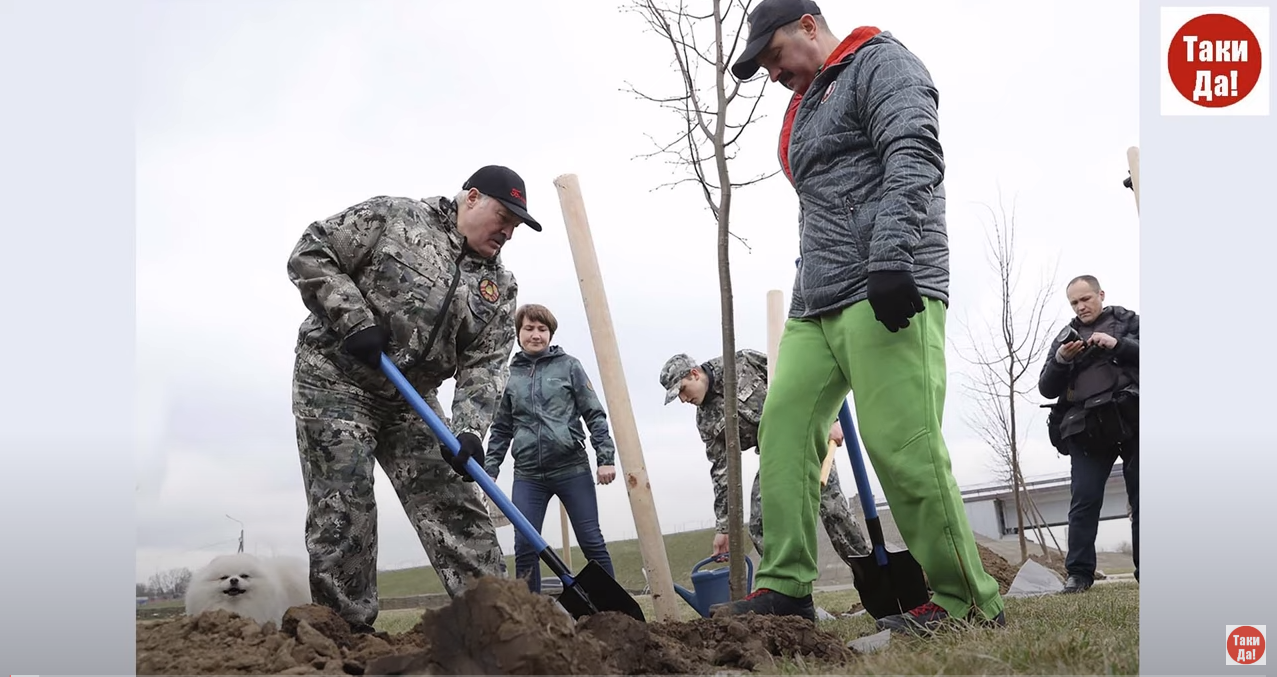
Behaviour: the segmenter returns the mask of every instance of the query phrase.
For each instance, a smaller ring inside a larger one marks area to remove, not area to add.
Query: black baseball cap
[[[757,57],[769,44],[776,30],[809,14],[814,16],[822,14],[820,8],[811,0],[764,0],[750,13],[748,21],[750,30],[744,50],[732,68],[733,75],[738,79],[743,81],[753,76],[758,71]]]
[[[507,167],[496,165],[488,165],[477,170],[465,183],[462,189],[469,191],[472,187],[481,193],[499,201],[508,209],[523,220],[529,227],[538,232],[542,231],[541,225],[527,211],[527,193],[524,181],[517,173]]]

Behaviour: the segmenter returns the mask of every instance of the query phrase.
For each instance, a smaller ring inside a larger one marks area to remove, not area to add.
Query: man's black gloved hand
[[[445,459],[456,473],[460,475],[465,482],[473,482],[474,480],[466,470],[467,461],[473,457],[478,459],[481,465],[485,454],[481,440],[472,433],[465,432],[456,436],[460,445],[459,453],[453,457],[450,451],[441,445],[440,450]]]
[[[907,271],[879,271],[869,273],[867,284],[868,299],[875,314],[875,318],[893,333],[910,325],[908,318],[924,310],[923,301],[911,273]]]
[[[365,364],[375,369],[380,367],[380,356],[389,347],[390,335],[389,330],[375,325],[353,333],[343,341],[343,350]]]

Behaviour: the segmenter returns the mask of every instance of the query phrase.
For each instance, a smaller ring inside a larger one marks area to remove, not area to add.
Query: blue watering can
[[[699,614],[706,619],[710,617],[710,608],[715,605],[731,602],[730,585],[730,567],[725,567],[704,571],[699,571],[703,566],[711,562],[725,562],[729,556],[725,553],[720,555],[709,557],[697,563],[692,570],[691,581],[694,592],[675,584],[673,589]],[[754,570],[752,560],[746,555],[747,574],[746,587],[747,591],[752,591]]]

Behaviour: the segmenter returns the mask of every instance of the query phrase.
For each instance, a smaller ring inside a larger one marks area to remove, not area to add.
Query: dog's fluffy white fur
[[[311,604],[308,564],[302,559],[290,557],[260,558],[248,553],[217,556],[209,564],[193,575],[185,596],[186,613],[190,616],[217,609],[229,611],[262,624],[272,622],[279,626],[286,611],[291,607]]]

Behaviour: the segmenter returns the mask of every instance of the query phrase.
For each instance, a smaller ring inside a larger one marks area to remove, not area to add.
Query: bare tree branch
[[[779,174],[781,170],[775,170],[752,179],[742,182],[734,182],[730,185],[734,187],[744,187],[759,183]]]
[[[657,187],[670,189],[695,184],[718,228],[719,283],[725,391],[732,392],[736,387],[734,315],[729,256],[733,238],[749,249],[749,243],[730,229],[733,189],[743,188],[766,180],[778,172],[770,172],[742,182],[731,180],[730,171],[737,145],[748,127],[762,117],[757,111],[766,79],[754,94],[752,80],[744,83],[729,77],[729,67],[742,35],[752,0],[709,0],[712,8],[708,13],[695,14],[688,10],[687,0],[671,0],[669,5],[653,0],[632,0],[629,10],[640,15],[646,27],[668,45],[682,88],[681,95],[655,96],[642,93],[627,82],[628,91],[642,100],[680,115],[679,131],[668,144],[654,141],[655,151],[639,156],[645,159],[660,159],[682,168],[684,175]],[[745,592],[744,553],[749,547],[744,528],[737,398],[727,398],[725,404],[728,481],[730,584],[733,599],[739,599]],[[751,101],[742,121],[728,120],[729,108],[738,100]],[[712,83],[701,79],[701,66],[712,69]],[[730,37],[723,36],[728,23],[736,25]],[[701,28],[712,29],[712,39],[699,33]]]
[[[725,142],[726,146],[734,145],[739,139],[744,132],[754,120],[758,105],[761,100],[761,96],[755,99],[748,113],[744,122],[736,126],[737,133]]]

